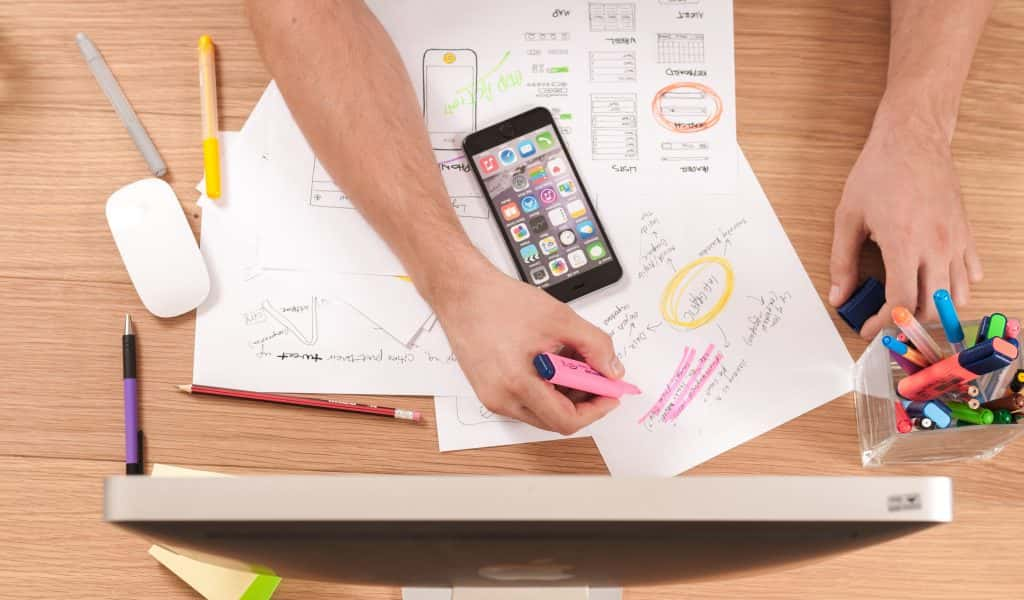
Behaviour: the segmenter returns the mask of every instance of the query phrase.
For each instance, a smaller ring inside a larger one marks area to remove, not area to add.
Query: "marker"
[[[916,349],[930,364],[938,362],[942,359],[942,353],[935,341],[925,330],[922,326],[905,307],[895,307],[892,311],[892,318],[895,323],[914,345]]]
[[[930,418],[924,417],[918,417],[913,420],[913,423],[916,428],[923,430],[932,430],[936,428],[935,424]]]
[[[928,362],[926,361],[925,357],[915,350],[910,348],[904,343],[894,339],[890,336],[883,336],[882,342],[884,346],[894,353],[901,356],[910,362],[920,367],[924,367],[928,366]]]
[[[1021,324],[1020,319],[1008,319],[1004,336],[1007,340],[1016,340],[1019,338],[1021,330]]]
[[[913,424],[905,409],[900,401],[894,401],[895,415],[896,428],[899,433],[910,433],[913,429]]]
[[[985,403],[985,408],[992,410],[1006,409],[1012,412],[1024,410],[1024,395],[1016,394],[1011,394]]]
[[[907,399],[922,401],[938,397],[946,393],[958,391],[962,387],[979,376],[1006,367],[1017,358],[1018,350],[1000,337],[982,343],[945,359],[901,380],[898,385],[899,394]]]
[[[975,410],[970,408],[965,404],[958,402],[946,402],[945,404],[950,410],[954,418],[960,421],[965,421],[969,423],[981,425],[987,425],[992,424],[994,417],[993,412],[987,408],[983,408]]]
[[[890,358],[907,374],[913,374],[923,368],[913,363],[903,356],[889,349]]]
[[[136,351],[136,339],[130,315],[126,314],[125,319],[125,327],[122,339],[123,368],[124,425],[125,429],[126,475],[139,475],[143,474],[142,448],[143,444],[143,432],[139,429],[138,418]]]
[[[896,339],[901,342],[909,345],[910,343],[909,338],[903,333],[901,332],[896,334]]]
[[[919,402],[915,402],[907,400],[901,400],[901,403],[909,416],[917,418],[922,417],[926,417],[930,419],[936,428],[943,429],[949,427],[952,423],[952,412],[947,406],[937,401]]]
[[[952,349],[954,353],[958,353],[964,349],[963,341],[964,337],[963,329],[952,300],[949,291],[944,289],[939,289],[933,295],[933,300],[937,310],[943,329]]]
[[[979,323],[974,342],[976,344],[980,343],[985,340],[985,336],[988,330],[988,326],[989,316],[984,316]]]
[[[221,196],[221,186],[219,157],[218,122],[214,52],[214,45],[209,35],[204,35],[199,38],[198,49],[203,149],[206,195],[213,200]]]
[[[1024,369],[1018,369],[1009,383],[1009,389],[1014,393],[1020,393],[1024,388]]]
[[[1014,424],[1014,419],[1012,414],[1009,410],[1003,409],[1000,409],[993,411],[994,418],[993,419],[993,424]]]
[[[624,381],[608,379],[586,363],[550,353],[543,353],[535,356],[533,363],[536,370],[541,377],[553,384],[602,396],[618,398],[626,394],[640,394],[641,390],[635,386]]]
[[[326,409],[330,410],[380,416],[407,421],[421,421],[423,415],[418,411],[375,405],[363,404],[338,400],[324,400],[313,398],[211,387],[191,384],[176,386],[179,391],[189,394],[197,394],[258,401],[273,403]]]
[[[1002,338],[1006,334],[1007,319],[1005,315],[1001,313],[994,313],[989,316],[987,327],[985,334],[985,339]]]
[[[79,32],[76,36],[76,42],[82,55],[99,86],[127,130],[132,140],[146,162],[151,172],[158,177],[164,176],[168,170],[155,145],[142,124],[110,69],[95,45],[85,33]]]

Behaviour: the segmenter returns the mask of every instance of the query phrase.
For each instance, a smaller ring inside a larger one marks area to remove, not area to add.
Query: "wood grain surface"
[[[132,288],[106,227],[102,203],[115,188],[148,174],[144,164],[80,58],[73,37],[85,30],[98,44],[170,167],[169,177],[198,233],[200,219],[191,203],[201,171],[195,41],[202,32],[217,40],[222,129],[238,129],[268,81],[239,0],[156,2],[137,0],[0,0],[0,365],[4,390],[0,439],[0,598],[193,598],[195,593],[146,555],[147,542],[101,522],[102,477],[123,472],[119,336],[124,312],[132,312],[139,330],[142,419],[149,439],[147,460],[229,472],[305,471],[379,473],[606,473],[590,439],[438,454],[429,398],[401,400],[429,415],[422,428],[381,420],[179,395],[172,385],[191,381],[194,315],[163,321],[146,314]],[[820,294],[827,291],[833,208],[864,139],[885,79],[889,7],[885,0],[735,0],[739,139]],[[628,599],[813,598],[898,598],[942,599],[1018,597],[1024,499],[1024,443],[986,463],[886,468],[881,473],[950,475],[956,479],[956,522],[921,534],[795,570],[742,579],[627,590]],[[969,319],[994,310],[1024,316],[1024,250],[1018,240],[1024,196],[1024,2],[1004,0],[998,3],[973,65],[954,145],[965,198],[987,274],[964,313]],[[861,474],[851,397],[844,397],[692,470],[693,474]],[[285,580],[278,598],[399,598],[398,590]],[[865,345],[839,325],[852,353],[859,355]],[[878,272],[878,256],[868,258],[864,271]]]

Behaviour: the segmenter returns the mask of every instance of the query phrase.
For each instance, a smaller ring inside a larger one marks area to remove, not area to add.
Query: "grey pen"
[[[147,133],[111,71],[96,46],[86,34],[79,32],[76,36],[76,41],[83,57],[101,89],[110,102],[153,174],[160,177],[166,174],[167,168],[152,140]]]

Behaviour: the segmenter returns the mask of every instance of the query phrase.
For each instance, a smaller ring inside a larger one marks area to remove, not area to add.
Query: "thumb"
[[[616,355],[611,338],[602,330],[579,316],[570,309],[571,317],[563,320],[560,328],[559,341],[575,350],[585,362],[605,376],[614,379],[621,379],[625,373],[624,367]]]
[[[846,301],[857,285],[859,274],[859,256],[862,244],[866,238],[866,232],[863,226],[863,221],[860,216],[841,209],[836,212],[830,264],[831,285],[828,298],[829,303],[836,308]]]

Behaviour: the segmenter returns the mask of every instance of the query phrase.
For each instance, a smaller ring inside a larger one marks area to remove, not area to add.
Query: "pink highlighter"
[[[535,356],[533,364],[539,375],[552,384],[586,392],[600,396],[618,398],[626,394],[640,394],[641,390],[635,386],[624,381],[608,379],[586,363],[550,353],[543,353]]]

